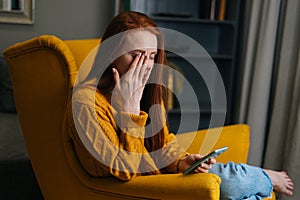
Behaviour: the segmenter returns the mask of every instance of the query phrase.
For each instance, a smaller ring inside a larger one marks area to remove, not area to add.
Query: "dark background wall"
[[[1,53],[9,46],[17,42],[22,41],[43,34],[53,34],[63,39],[70,39],[89,38],[100,37],[106,27],[113,16],[114,7],[113,6],[114,0],[39,0],[35,0],[35,23],[31,25],[11,24],[0,23],[0,51]]]

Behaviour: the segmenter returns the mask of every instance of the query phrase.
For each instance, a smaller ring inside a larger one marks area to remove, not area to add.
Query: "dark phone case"
[[[216,157],[227,150],[229,148],[227,147],[223,147],[218,149],[217,149],[210,153],[205,156],[199,160],[195,162],[192,166],[183,172],[184,176],[185,175],[189,173],[193,170],[200,164],[203,162],[207,162],[210,158],[215,157]]]

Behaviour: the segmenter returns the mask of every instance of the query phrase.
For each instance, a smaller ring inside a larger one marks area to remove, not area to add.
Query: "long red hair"
[[[156,23],[152,19],[146,15],[142,13],[131,11],[127,12],[123,12],[116,16],[111,22],[108,26],[102,38],[102,42],[111,37],[122,32],[138,28],[145,28],[158,27]],[[161,114],[158,113],[156,117],[148,118],[147,124],[149,124],[149,128],[146,129],[145,137],[144,141],[146,149],[150,152],[160,149],[164,143],[164,139],[163,130],[161,130],[157,133],[151,133],[158,128],[152,127],[161,124],[162,118]],[[144,90],[141,102],[141,110],[142,110],[148,113],[151,106],[157,104],[162,105],[163,100],[165,96],[165,90],[163,86],[159,84],[147,84]],[[111,92],[114,87],[114,81],[111,66],[109,66],[105,71],[102,76],[100,80],[98,85],[98,89],[103,93],[107,93]],[[166,59],[164,48],[163,37],[158,28],[154,30],[158,30],[153,33],[157,36],[158,45],[157,54],[155,57],[155,63],[160,64],[166,64],[167,60]],[[159,67],[152,71],[153,78],[162,79],[162,71]]]

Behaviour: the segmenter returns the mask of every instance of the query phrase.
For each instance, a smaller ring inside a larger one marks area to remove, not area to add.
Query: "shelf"
[[[180,113],[189,114],[194,114],[192,115],[199,113],[194,110],[196,109],[186,109],[182,110],[178,108],[173,108],[175,109],[171,109],[166,112],[169,114],[182,114]],[[210,109],[200,109],[200,114],[210,114],[213,112]],[[224,114],[225,112],[224,110],[220,109],[216,110],[214,112],[216,114]]]
[[[204,59],[211,59],[215,60],[213,59],[224,60],[232,60],[234,57],[232,55],[214,54],[208,54],[211,56],[203,55],[188,53],[182,53],[180,57],[179,55],[172,53],[168,53],[166,54],[167,58],[187,58]]]
[[[236,26],[237,22],[238,21],[230,20],[221,20],[223,21],[217,20],[201,19],[193,17],[186,18],[180,17],[161,17],[150,15],[150,17],[156,21],[160,21],[175,22],[193,23],[197,23],[201,24],[201,23],[205,24],[214,25],[225,25]]]
[[[235,58],[231,55],[227,55],[217,54],[211,54],[211,56],[213,59],[224,60],[231,60]]]
[[[197,23],[185,22],[179,23],[175,21],[156,21],[159,27],[161,27],[176,31],[185,35],[189,37],[195,41],[203,47],[210,55],[214,55],[218,58],[230,58],[227,56],[223,57],[218,55],[234,55],[235,44],[235,40],[237,32],[237,28],[234,26],[226,26],[215,24],[212,26],[206,19],[205,23]],[[171,49],[177,49],[182,53],[187,53],[191,54],[196,52],[191,50],[183,41],[176,39],[176,36],[172,36],[175,35],[168,32],[166,42],[166,48],[168,44]]]
[[[203,6],[204,0],[191,0],[187,1],[177,0],[116,0],[124,3],[120,10],[124,10],[129,9],[143,12],[152,18],[161,29],[164,36],[166,54],[171,66],[184,76],[184,81],[173,74],[172,87],[177,92],[172,105],[173,109],[167,110],[170,121],[170,130],[176,132],[181,121],[182,116],[187,115],[186,119],[191,121],[196,115],[201,115],[201,120],[199,123],[199,128],[206,128],[210,123],[212,114],[216,114],[219,119],[225,114],[226,119],[225,124],[231,123],[234,116],[233,110],[235,94],[236,72],[241,66],[237,66],[238,55],[240,55],[239,44],[241,31],[239,27],[242,15],[241,11],[245,9],[245,3],[241,0],[226,0],[225,13],[224,19],[220,13],[220,3],[213,8],[212,4]],[[225,87],[227,112],[225,113],[225,107],[220,104],[216,104],[212,112],[211,107],[210,95],[216,98],[219,87],[215,83],[217,76],[217,72],[220,74]],[[182,33],[191,40],[197,42],[197,48],[188,44],[185,40],[178,37],[175,33]],[[199,112],[191,107],[196,106],[189,99],[195,94],[199,104]],[[189,130],[191,124],[186,121],[182,130]],[[212,13],[219,13],[218,17],[213,18],[225,20],[211,20]],[[174,33],[164,32],[163,28],[175,31]],[[206,75],[205,80],[199,72],[199,68]],[[212,88],[212,94],[209,93],[207,81]],[[198,44],[203,48],[200,51]],[[192,87],[193,94],[189,87]],[[132,3],[129,7],[127,3]],[[125,3],[127,7],[124,7]]]

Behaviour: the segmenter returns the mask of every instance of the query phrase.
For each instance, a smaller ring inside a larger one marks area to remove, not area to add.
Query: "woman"
[[[147,16],[137,12],[124,12],[115,17],[107,28],[102,38],[102,42],[93,67],[85,80],[77,85],[73,90],[72,105],[69,105],[68,120],[71,135],[78,158],[87,172],[93,176],[113,176],[123,181],[128,181],[137,176],[142,175],[168,173],[179,173],[189,168],[196,161],[203,157],[198,154],[189,154],[176,143],[175,135],[168,133],[163,106],[165,90],[161,84],[146,84],[150,76],[157,82],[161,81],[163,72],[161,65],[166,64],[163,40],[162,36],[154,21]],[[210,159],[208,163],[203,163],[195,169],[193,173],[214,173],[222,178],[221,189],[221,198],[228,199],[260,199],[269,195],[273,188],[290,196],[294,187],[292,182],[285,172],[277,172],[247,165],[230,163],[224,164],[216,163],[216,159]]]

